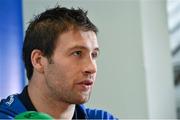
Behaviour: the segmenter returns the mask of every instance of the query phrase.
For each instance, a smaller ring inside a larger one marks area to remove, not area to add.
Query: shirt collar
[[[21,94],[18,95],[18,96],[20,100],[23,104],[27,110],[28,111],[37,111],[31,100],[29,96],[27,87],[29,86],[24,87],[24,88]],[[84,105],[76,105],[73,117],[72,119],[87,119],[87,117],[85,109],[83,106]]]

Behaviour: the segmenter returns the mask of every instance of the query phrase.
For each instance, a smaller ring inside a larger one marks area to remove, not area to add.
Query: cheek
[[[64,76],[63,69],[61,69],[61,67],[56,64],[49,64],[46,69],[45,72],[45,76],[47,80],[55,82],[59,81],[59,79],[64,77],[63,74]]]
[[[76,60],[68,59],[56,59],[58,58],[54,59],[53,63],[48,65],[46,68],[47,69],[46,71],[46,75],[48,78],[49,79],[53,81],[54,82],[59,85],[62,84],[73,84],[73,82],[76,82],[77,78],[78,80],[80,76],[81,78],[81,69],[82,65],[80,63],[82,62],[77,62]]]
[[[50,88],[50,91],[58,94],[59,91],[63,91],[63,89],[68,87],[69,84],[67,80],[68,79],[65,71],[56,65],[49,65],[49,67],[48,67],[46,72],[45,73],[46,85],[47,83],[48,88]]]
[[[68,74],[70,76],[77,72],[79,72],[81,65],[81,63],[76,61],[77,60],[74,60],[70,59],[72,60],[67,60],[60,64],[57,64],[58,67],[59,65],[59,70],[60,68],[63,73],[64,71],[64,74]]]
[[[77,73],[76,72],[77,67],[74,66],[69,64],[68,65],[62,64],[53,64],[49,65],[47,69],[48,69],[46,73],[47,78],[53,81],[57,84],[63,84],[67,83],[68,84],[73,81],[73,80]]]

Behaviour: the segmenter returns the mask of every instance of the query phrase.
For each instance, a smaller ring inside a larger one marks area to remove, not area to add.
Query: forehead
[[[76,30],[72,30],[67,32],[66,32],[60,35],[58,38],[56,46],[57,49],[66,50],[70,49],[74,47],[77,48],[77,46],[78,46],[89,49],[90,50],[92,50],[98,48],[98,43],[96,34],[92,31],[84,31]]]

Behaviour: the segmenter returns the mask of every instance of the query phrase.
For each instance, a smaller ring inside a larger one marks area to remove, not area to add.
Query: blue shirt
[[[0,103],[0,119],[11,119],[15,117],[17,115],[23,112],[29,111],[32,110],[36,111],[35,107],[33,106],[29,98],[28,98],[28,93],[26,93],[27,88],[25,88],[21,94],[11,95],[6,98],[7,99],[2,99]],[[118,118],[114,118],[111,114],[107,112],[102,110],[92,109],[87,108],[82,104],[78,105],[76,105],[74,114],[73,119],[116,119]],[[23,102],[22,96],[23,94],[27,95],[25,98],[26,98],[26,100],[30,102],[29,106],[27,108],[27,103]]]

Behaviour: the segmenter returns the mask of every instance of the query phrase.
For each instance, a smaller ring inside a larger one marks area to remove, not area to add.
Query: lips
[[[86,80],[82,81],[78,83],[77,84],[78,88],[83,91],[87,91],[90,90],[92,85],[93,85],[93,81],[91,80]]]
[[[84,81],[77,83],[80,84],[90,86],[94,83],[93,82],[92,80],[84,80]]]

